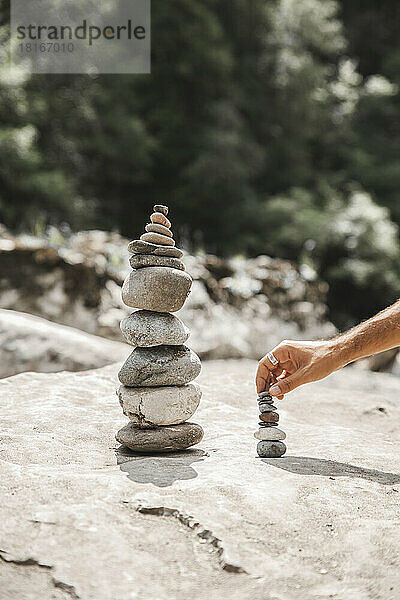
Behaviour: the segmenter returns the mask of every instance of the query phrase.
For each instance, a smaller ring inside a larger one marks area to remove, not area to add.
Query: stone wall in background
[[[269,349],[285,338],[307,339],[325,337],[333,334],[336,328],[327,320],[325,298],[328,284],[314,279],[311,269],[300,268],[290,262],[263,256],[247,260],[238,258],[227,260],[210,255],[184,256],[184,262],[194,281],[189,299],[179,314],[192,331],[190,346],[203,358],[259,358]],[[100,231],[81,232],[64,239],[56,229],[48,238],[39,238],[23,235],[15,237],[1,227],[0,232],[0,307],[29,313],[103,337],[121,341],[119,321],[130,312],[121,302],[120,287],[128,270],[127,240],[117,234]]]

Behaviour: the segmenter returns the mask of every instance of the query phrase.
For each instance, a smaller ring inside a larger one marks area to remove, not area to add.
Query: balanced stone
[[[152,232],[161,234],[172,238],[173,234],[171,230],[164,226],[156,223],[150,223],[145,226],[146,233],[147,232]]]
[[[259,404],[268,404],[272,405],[273,403],[273,399],[269,400],[267,398],[263,398],[258,400]]]
[[[258,407],[261,414],[262,413],[268,412],[276,410],[276,406],[272,405],[274,404],[264,403],[260,403]]]
[[[269,401],[273,401],[273,397],[270,395],[268,391],[265,391],[258,394],[258,399],[261,400],[268,402]]]
[[[183,345],[177,346],[161,345],[152,347],[142,348],[139,347],[134,349],[121,368],[118,375],[120,382],[127,386],[181,386],[195,379],[199,374],[201,370],[201,363],[197,354],[187,347]]]
[[[276,412],[263,412],[259,417],[261,421],[267,423],[271,423],[278,422],[279,420],[279,414]]]
[[[172,314],[142,310],[138,310],[122,320],[120,326],[123,336],[128,343],[134,346],[145,347],[149,347],[161,345],[179,345],[184,344],[190,335],[190,331],[180,319]]]
[[[183,262],[179,259],[171,257],[166,256],[162,256],[139,254],[130,256],[130,264],[133,269],[136,269],[151,266],[155,266],[168,267],[175,268],[181,270],[185,270],[185,266]]]
[[[201,391],[199,386],[194,383],[181,386],[150,387],[132,387],[120,386],[118,393],[119,400],[124,413],[133,423],[139,427],[144,428],[176,424],[182,423],[191,417],[196,410],[199,404],[201,396]]]
[[[171,223],[164,214],[163,214],[159,212],[154,212],[150,217],[151,222],[153,223],[157,223],[163,225],[168,228],[171,228]]]
[[[145,241],[156,244],[168,246],[175,246],[175,241],[171,238],[161,234],[157,233],[145,233],[141,235],[140,240]]]
[[[161,213],[166,216],[168,215],[169,210],[168,206],[162,205],[154,205],[153,207],[153,211]]]
[[[127,277],[124,282],[122,290],[122,298],[124,303],[130,307],[160,312],[174,312],[179,310],[183,305],[190,291],[192,279],[186,272],[177,269],[166,267],[148,267],[132,271]]]
[[[141,453],[162,452],[171,452],[185,449],[199,443],[203,437],[204,432],[198,424],[186,422],[178,425],[161,427],[153,429],[141,429],[130,423],[117,432],[116,437],[118,442],[134,451]]]
[[[257,445],[257,451],[258,455],[262,458],[276,458],[282,456],[286,451],[286,445],[281,441],[259,441]]]
[[[277,428],[261,427],[258,431],[254,433],[254,437],[258,440],[266,440],[270,441],[279,440],[285,440],[286,436],[285,432]]]
[[[179,248],[154,244],[141,240],[134,240],[129,243],[128,247],[128,251],[132,254],[143,254],[150,255],[165,256],[179,258],[183,257],[183,252]]]

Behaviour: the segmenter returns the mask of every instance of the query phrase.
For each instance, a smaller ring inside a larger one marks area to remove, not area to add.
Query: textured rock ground
[[[23,374],[0,381],[1,439],[0,599],[25,600],[75,599],[100,600],[178,600],[190,597],[202,600],[262,599],[267,600],[396,600],[400,593],[400,562],[400,423],[399,380],[392,376],[347,369],[322,382],[298,390],[279,403],[282,424],[287,434],[287,455],[280,459],[258,459],[253,432],[258,413],[252,381],[256,364],[250,361],[218,361],[206,364],[199,380],[203,388],[203,400],[196,416],[206,433],[198,447],[180,454],[143,457],[119,448],[113,433],[125,423],[114,397],[119,364],[83,373]]]
[[[60,325],[35,316],[8,310],[0,309],[0,377],[5,377],[26,371],[55,372],[64,370],[73,371],[78,371],[96,368],[113,363],[129,355],[131,347],[126,344],[109,340],[83,332],[74,328]]]

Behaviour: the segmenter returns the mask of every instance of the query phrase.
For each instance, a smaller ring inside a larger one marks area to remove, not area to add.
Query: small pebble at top
[[[164,214],[166,217],[168,214],[169,210],[168,206],[162,205],[154,205],[153,210],[154,212],[158,212]]]
[[[258,397],[260,399],[271,400],[273,399],[269,392],[265,391],[260,393],[259,392]]]

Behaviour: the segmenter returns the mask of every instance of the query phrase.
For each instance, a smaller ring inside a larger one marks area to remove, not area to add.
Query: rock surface
[[[167,346],[166,345],[144,348],[138,347],[129,355],[118,374],[119,379],[121,383],[127,386],[178,386],[183,385],[195,379],[199,374],[201,370],[201,363],[199,357],[190,349],[184,345],[178,346]]]
[[[141,310],[134,312],[129,316],[122,320],[120,326],[122,333],[127,342],[134,346],[147,347],[160,345],[164,344],[169,345],[179,345],[184,344],[190,335],[190,331],[182,321],[174,315],[167,313],[163,313]]]
[[[198,407],[202,394],[199,386],[193,382],[187,385],[149,388],[141,387],[130,387],[120,386],[118,393],[119,400],[124,413],[133,423],[144,428],[162,425],[171,425],[181,423],[191,417]]]
[[[78,371],[91,369],[107,365],[126,357],[131,349],[128,345],[89,334],[73,328],[57,324],[35,316],[4,309],[0,309],[0,377],[7,377],[25,371],[54,372],[66,370],[71,371]]]
[[[168,453],[189,448],[202,440],[204,433],[202,429],[198,424],[185,422],[172,427],[168,426],[160,427],[156,429],[141,429],[130,423],[118,431],[115,438],[124,446],[138,453]]]
[[[320,382],[297,389],[279,403],[282,424],[287,434],[287,455],[280,459],[261,459],[256,456],[256,443],[252,435],[258,414],[253,382],[255,361],[217,361],[206,363],[199,379],[204,393],[196,418],[206,433],[198,448],[170,455],[140,456],[118,447],[113,434],[126,421],[115,399],[117,365],[83,373],[21,374],[0,382],[1,458],[0,503],[1,593],[5,599],[32,600],[129,600],[174,600],[191,597],[201,600],[247,600],[255,598],[283,600],[395,600],[400,583],[399,566],[400,530],[398,526],[400,483],[400,382],[395,376],[345,369]]]
[[[181,309],[190,291],[192,282],[192,278],[185,272],[167,267],[150,267],[137,270],[130,273],[125,280],[122,289],[122,298],[124,303],[128,306],[136,308],[160,312],[175,312]]]

